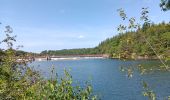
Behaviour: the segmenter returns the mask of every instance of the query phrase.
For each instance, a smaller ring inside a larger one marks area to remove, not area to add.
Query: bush
[[[72,83],[72,78],[70,74],[65,70],[65,75],[60,79],[57,77],[53,79],[49,80],[46,80],[41,77],[38,71],[36,71],[27,66],[27,62],[23,59],[22,62],[17,60],[18,58],[22,58],[17,55],[16,54],[17,50],[13,49],[13,42],[16,42],[15,37],[17,36],[11,36],[12,31],[13,32],[11,27],[7,25],[6,29],[5,34],[6,32],[6,38],[1,42],[0,43],[6,43],[8,48],[9,49],[1,51],[3,54],[3,58],[1,54],[0,67],[0,100],[75,100],[96,99],[96,96],[92,96],[92,88],[89,84],[84,88],[83,88],[79,86],[73,86]],[[53,72],[52,70],[52,74],[54,74]]]

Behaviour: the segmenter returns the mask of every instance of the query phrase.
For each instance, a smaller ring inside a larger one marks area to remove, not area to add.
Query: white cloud
[[[86,37],[82,35],[79,35],[78,38],[81,39]]]

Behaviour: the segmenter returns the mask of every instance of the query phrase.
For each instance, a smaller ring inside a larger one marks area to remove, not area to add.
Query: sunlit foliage
[[[82,100],[91,99],[93,100],[97,98],[91,94],[92,92],[92,88],[90,84],[86,84],[86,86],[85,87],[81,87],[77,85],[73,86],[73,81],[71,75],[65,69],[65,73],[64,76],[60,77],[57,76],[53,78],[49,79],[44,79],[40,76],[39,72],[34,70],[31,68],[27,66],[27,62],[23,60],[22,62],[18,61],[18,59],[25,55],[25,52],[19,51],[19,52],[13,48],[13,44],[16,40],[16,36],[11,36],[11,35],[13,31],[11,27],[7,25],[6,29],[5,34],[6,32],[6,38],[0,42],[7,44],[8,49],[4,50],[0,50],[0,100]],[[53,73],[54,72],[53,70],[51,74],[55,74],[57,73]]]

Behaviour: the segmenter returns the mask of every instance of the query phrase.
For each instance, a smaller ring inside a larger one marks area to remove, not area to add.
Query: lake
[[[147,60],[127,61],[123,61],[115,59],[80,59],[78,60],[67,60],[47,61],[36,61],[30,64],[32,67],[33,65],[36,70],[40,70],[44,78],[50,78],[50,72],[52,68],[51,66],[54,66],[55,70],[58,74],[60,76],[64,75],[63,74],[64,69],[71,69],[69,73],[73,76],[73,80],[77,82],[82,86],[83,86],[86,81],[90,82],[93,88],[93,93],[103,100],[147,100],[148,98],[143,96],[142,93],[143,89],[143,85],[141,84],[143,80],[147,82],[152,90],[157,94],[158,100],[161,100],[170,95],[170,72],[165,71],[153,70],[147,74],[141,75],[140,74],[136,67],[139,63],[140,64],[144,66],[149,66],[156,67],[160,65],[159,61],[155,60]],[[120,71],[120,66],[127,67],[133,67],[134,69],[134,73],[132,78],[127,78],[127,73],[123,72]]]

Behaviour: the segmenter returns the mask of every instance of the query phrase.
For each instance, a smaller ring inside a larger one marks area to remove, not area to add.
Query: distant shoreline
[[[107,54],[97,54],[95,55],[67,55],[53,56],[55,55],[51,56],[48,55],[44,56],[46,55],[41,56],[31,57],[27,59],[24,60],[31,61],[48,61],[53,60],[51,61],[64,60],[74,60],[89,59],[103,59],[107,58],[112,59],[122,59],[118,57],[109,57],[109,55]],[[137,56],[134,58],[124,58],[128,60],[128,59],[131,60],[129,59],[134,60],[157,60],[158,58],[154,56],[150,57],[146,56]],[[24,59],[18,59],[19,62],[23,60]],[[162,59],[165,59],[161,57],[159,57]]]
[[[93,57],[91,56],[92,57],[87,57],[83,56],[85,57],[75,56],[71,56],[73,57],[69,56],[70,57],[66,56],[64,57],[56,57],[50,58],[51,61],[64,60],[74,60],[87,59],[103,59],[107,57]],[[47,59],[45,58],[35,58],[35,61],[47,61]]]

